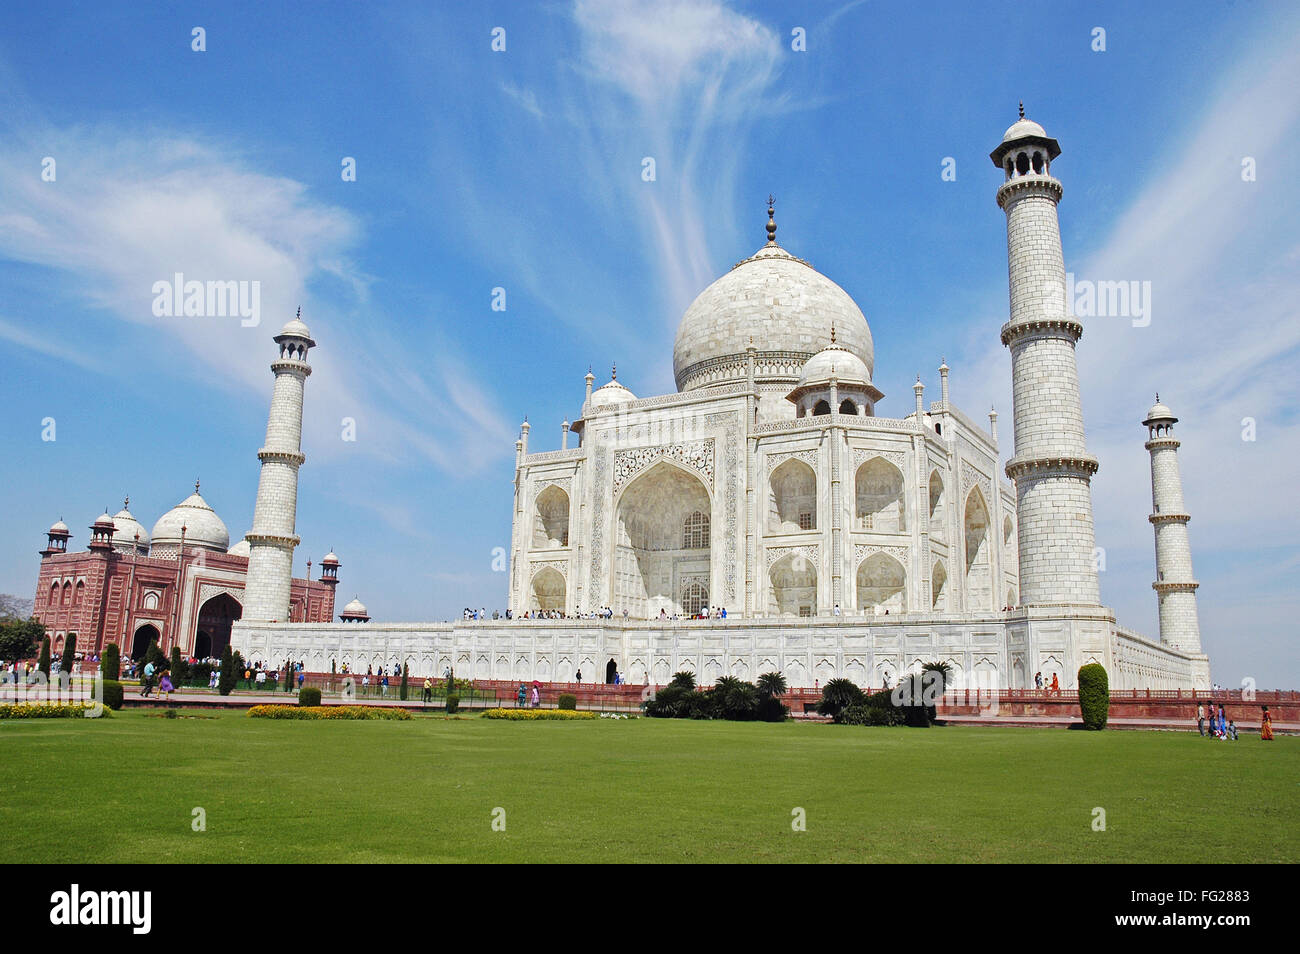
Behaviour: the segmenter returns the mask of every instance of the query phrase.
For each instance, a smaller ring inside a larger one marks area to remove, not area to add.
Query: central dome
[[[869,373],[874,369],[873,339],[865,316],[844,289],[774,242],[775,224],[769,219],[769,243],[707,287],[686,310],[678,329],[674,349],[675,380],[679,391],[737,383],[746,379],[746,350],[751,340],[756,350],[756,378],[761,381],[797,382],[806,361],[829,345],[833,328],[840,346],[862,360]]]

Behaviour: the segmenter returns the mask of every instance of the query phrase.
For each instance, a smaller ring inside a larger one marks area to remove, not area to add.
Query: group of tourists
[[[169,669],[165,668],[159,670],[152,661],[145,661],[140,679],[140,695],[143,699],[155,694],[155,678],[157,678],[157,691],[168,699],[174,690]]]
[[[531,690],[531,696],[525,682],[520,682],[516,695],[516,707],[524,707],[527,702],[531,708],[537,708],[540,704],[540,682],[534,680]]]
[[[1216,705],[1212,702],[1197,704],[1197,725],[1200,736],[1229,741],[1238,741],[1238,730],[1233,719],[1225,719],[1225,710],[1223,704]],[[1262,741],[1273,741],[1272,719],[1267,706],[1262,706],[1260,733]]]
[[[1047,693],[1053,695],[1061,695],[1061,690],[1057,673],[1052,673],[1050,682],[1046,687]],[[1044,691],[1044,680],[1042,672],[1040,671],[1035,674],[1035,688],[1040,691]]]

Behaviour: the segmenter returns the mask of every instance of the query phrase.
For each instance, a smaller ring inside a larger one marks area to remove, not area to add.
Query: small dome
[[[1047,137],[1045,129],[1039,124],[1027,118],[1021,118],[1007,129],[1002,139],[1003,144],[1027,137]]]
[[[1146,417],[1143,422],[1144,425],[1159,422],[1163,422],[1176,423],[1178,419],[1173,415],[1171,410],[1159,400],[1158,395],[1156,402],[1148,411]]]
[[[155,524],[152,531],[152,543],[155,548],[162,546],[179,546],[182,541],[182,527],[184,527],[184,543],[188,546],[226,552],[229,546],[229,533],[224,523],[200,495],[196,486],[196,491],[161,517]]]
[[[340,616],[345,619],[369,619],[367,608],[356,596],[344,606]]]
[[[67,524],[61,519],[60,519],[50,526],[49,534],[61,534],[70,532]]]
[[[606,384],[593,392],[591,398],[591,406],[596,407],[608,407],[627,403],[636,400],[636,396],[614,377]]]
[[[296,318],[286,323],[278,334],[282,336],[292,336],[310,339],[310,332],[307,326],[300,319]]]
[[[123,509],[112,518],[115,527],[115,531],[112,538],[112,543],[115,549],[126,551],[138,549],[146,552],[151,542],[150,534],[128,510],[129,498],[124,503]]]
[[[339,558],[333,551],[329,551],[321,561],[322,565],[327,564],[339,564]]]
[[[94,522],[94,526],[114,526],[112,517],[106,511],[98,517]]]
[[[805,363],[798,387],[802,388],[811,385],[829,382],[833,374],[841,384],[871,384],[870,371],[864,361],[853,353],[838,347],[830,347],[816,354]]]
[[[231,555],[241,556],[246,558],[251,555],[251,547],[247,539],[242,539],[232,546],[227,552]]]

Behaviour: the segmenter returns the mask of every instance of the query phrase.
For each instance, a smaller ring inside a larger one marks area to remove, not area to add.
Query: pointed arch
[[[530,582],[530,609],[546,611],[557,611],[564,612],[566,608],[566,587],[563,575],[555,567],[544,567],[534,574]]]
[[[534,523],[532,545],[533,549],[543,549],[568,547],[570,514],[570,498],[562,488],[554,484],[545,488],[537,495],[534,505]]]
[[[775,468],[769,479],[769,502],[768,533],[796,532],[817,529],[817,480],[813,468],[799,458],[790,458]]]
[[[888,612],[892,614],[905,613],[907,608],[906,591],[906,572],[901,562],[887,553],[877,552],[864,559],[857,569],[856,578],[857,610],[861,613],[869,615]]]
[[[813,562],[801,553],[791,553],[774,562],[769,572],[768,601],[768,615],[807,617],[817,614],[817,574]]]
[[[964,510],[963,533],[965,572],[965,587],[968,610],[992,609],[992,587],[990,563],[990,518],[987,503],[979,487],[975,485],[968,494]]]
[[[889,533],[900,533],[906,531],[904,480],[901,470],[880,456],[875,456],[863,463],[858,469],[855,476],[855,524],[858,529]]]
[[[944,563],[940,560],[936,560],[932,566],[931,579],[931,602],[933,610],[941,612],[946,611],[948,607],[947,585],[948,577]]]
[[[929,506],[929,534],[932,539],[945,540],[944,525],[944,495],[945,489],[943,481],[938,469],[934,469],[930,474],[928,484]]]
[[[712,503],[708,490],[697,474],[666,458],[643,470],[622,489],[615,504],[614,558],[611,562],[610,591],[615,612],[625,609],[635,618],[656,618],[661,609],[670,614],[683,614],[683,587],[688,578],[700,582],[706,591],[711,591],[712,553]]]

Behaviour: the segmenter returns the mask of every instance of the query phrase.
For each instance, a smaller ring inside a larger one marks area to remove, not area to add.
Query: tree
[[[687,689],[694,690],[696,686],[696,680],[693,673],[686,671],[678,671],[672,678],[669,685]]]
[[[151,662],[153,663],[155,674],[159,674],[164,669],[168,667],[168,659],[159,646],[157,640],[153,640],[147,650],[144,659],[141,664],[141,672],[143,672],[144,665]]]
[[[1108,721],[1109,699],[1108,674],[1101,664],[1092,663],[1082,666],[1078,672],[1078,689],[1079,701],[1084,728],[1090,730],[1101,730],[1105,728]]]
[[[406,701],[408,694],[408,666],[405,662],[402,667],[399,695],[400,701]]]
[[[732,676],[722,676],[706,693],[711,715],[716,718],[738,721],[749,721],[756,718],[759,700],[758,690],[753,684]]]
[[[242,679],[247,665],[240,652],[236,650],[232,650],[232,658],[233,662],[232,671],[233,680],[232,685],[232,689]]]
[[[44,625],[34,618],[22,619],[11,617],[0,619],[0,659],[11,664],[19,660],[28,658],[34,654],[40,641],[45,635]]]
[[[50,638],[46,636],[42,639],[38,664],[38,669],[43,673],[48,681],[51,668],[51,651]]]
[[[779,697],[785,694],[789,688],[784,676],[780,672],[762,673],[757,680],[757,688],[762,695],[769,698]]]
[[[114,681],[120,679],[120,650],[118,644],[110,641],[105,647],[104,652],[101,657],[101,672],[105,680]]]
[[[236,670],[235,656],[228,642],[222,652],[220,667],[220,674],[218,682],[218,690],[220,695],[224,696],[229,695],[234,688],[240,674]]]
[[[839,713],[850,706],[862,703],[865,697],[860,688],[850,680],[846,678],[835,678],[828,681],[823,688],[822,698],[817,705],[817,710],[820,714],[838,718]]]
[[[185,662],[182,658],[180,650],[178,646],[172,646],[169,663],[173,684],[179,686],[187,675],[186,671],[187,667]]]
[[[930,721],[934,721],[937,716],[937,702],[942,699],[943,695],[952,679],[953,667],[948,662],[940,661],[933,661],[922,664],[922,678],[923,694],[935,700],[936,705],[926,705]]]
[[[60,672],[71,674],[75,660],[75,653],[77,637],[76,632],[70,632],[67,637],[63,651],[61,655],[60,668]]]

